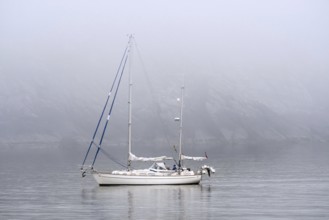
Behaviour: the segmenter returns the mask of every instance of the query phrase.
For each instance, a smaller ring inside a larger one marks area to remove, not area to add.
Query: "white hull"
[[[93,175],[95,179],[100,186],[121,185],[180,185],[199,184],[201,180],[201,174],[187,175],[172,175],[154,176],[148,175],[144,176],[132,175],[126,175],[106,173],[94,172]]]

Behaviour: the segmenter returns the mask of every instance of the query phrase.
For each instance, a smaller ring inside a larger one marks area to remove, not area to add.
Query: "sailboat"
[[[180,110],[180,117],[174,120],[180,122],[179,131],[179,143],[178,162],[172,157],[165,156],[151,157],[139,157],[132,153],[132,90],[131,73],[129,70],[128,113],[128,150],[127,165],[124,170],[104,171],[99,171],[94,168],[94,165],[98,154],[102,149],[102,144],[105,132],[111,117],[112,110],[117,96],[118,91],[128,58],[131,52],[134,41],[134,37],[130,35],[126,49],[122,58],[110,91],[108,95],[98,123],[86,154],[81,167],[82,178],[88,173],[91,173],[99,185],[100,186],[123,185],[176,185],[199,184],[203,176],[201,175],[215,173],[215,169],[213,167],[206,165],[201,166],[198,170],[194,171],[183,166],[183,160],[189,160],[202,161],[207,159],[207,155],[200,157],[195,157],[187,156],[182,154],[183,110],[184,86],[181,87]],[[132,162],[134,161],[154,162],[151,166],[145,169],[132,169]],[[109,109],[99,142],[96,142],[95,138],[99,130],[106,109]],[[86,161],[91,149],[94,145],[96,148],[96,152],[92,163],[88,166],[85,165]],[[166,166],[165,161],[170,160],[175,162],[173,170]]]

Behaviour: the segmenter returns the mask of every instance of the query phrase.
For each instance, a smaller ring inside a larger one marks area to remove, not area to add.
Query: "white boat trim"
[[[201,180],[202,176],[201,174],[187,175],[176,175],[165,174],[163,175],[140,175],[134,174],[126,175],[120,174],[116,174],[94,171],[93,176],[99,185],[100,186],[123,185],[186,185],[199,184]]]

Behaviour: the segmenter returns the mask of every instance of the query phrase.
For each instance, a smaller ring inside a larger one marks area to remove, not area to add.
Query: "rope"
[[[106,152],[103,148],[99,148],[102,153],[109,159],[119,165],[125,168],[127,168],[127,166],[126,166],[121,163],[117,161],[111,156],[110,155],[110,154]]]
[[[156,113],[161,125],[161,127],[165,136],[166,141],[168,146],[172,146],[172,145],[169,140],[169,138],[167,134],[169,133],[167,128],[165,125],[164,121],[161,116],[161,109],[157,101],[156,100],[154,89],[151,83],[149,75],[145,67],[144,62],[142,58],[141,54],[135,39],[134,39],[136,50],[141,63],[142,67],[144,71],[143,71],[145,75],[148,86],[148,89],[149,87],[153,102],[155,104],[156,108]]]

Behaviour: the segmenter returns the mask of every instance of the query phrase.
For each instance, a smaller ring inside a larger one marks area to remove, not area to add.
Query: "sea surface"
[[[236,150],[215,155],[211,154],[209,159],[206,163],[216,168],[216,173],[210,177],[205,176],[200,185],[176,186],[129,186],[99,187],[90,175],[81,179],[78,161],[69,161],[70,156],[54,153],[52,157],[46,153],[34,155],[10,152],[1,152],[0,183],[0,219],[248,219],[252,220],[263,219],[329,219],[329,155],[326,148],[288,146],[263,152],[254,149],[248,150]]]

